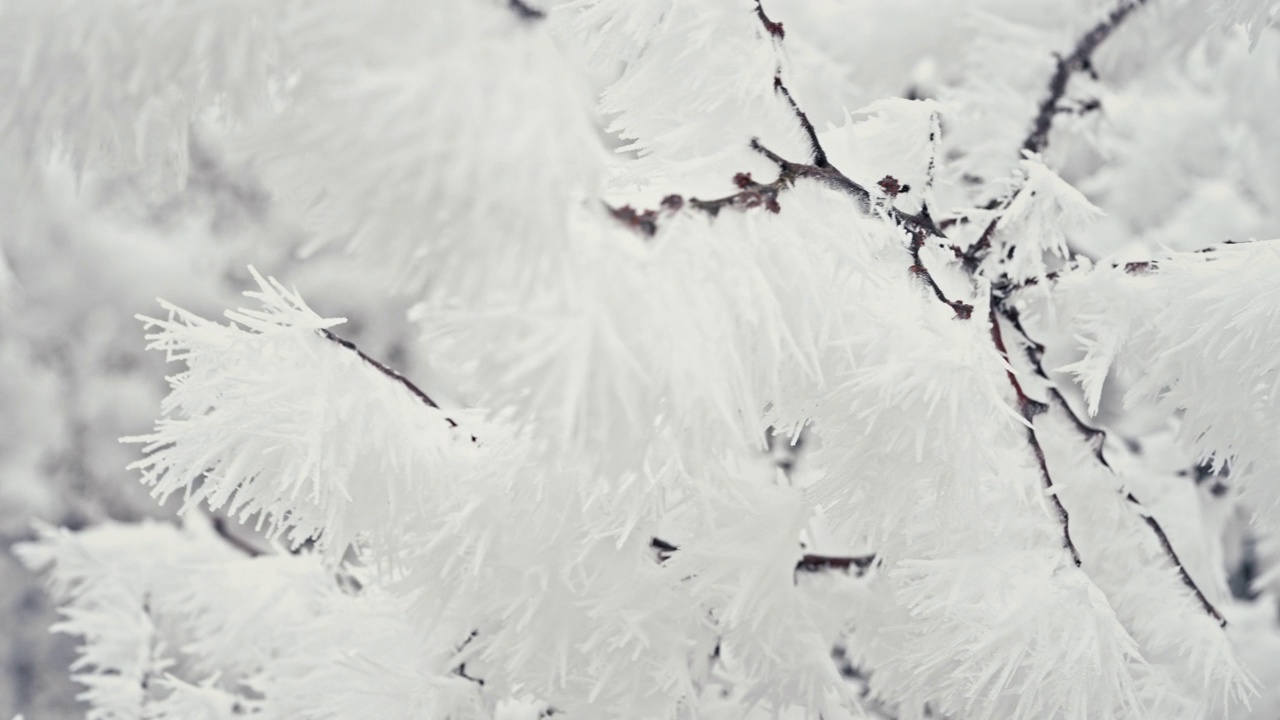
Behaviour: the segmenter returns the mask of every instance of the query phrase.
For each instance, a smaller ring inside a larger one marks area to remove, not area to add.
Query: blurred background
[[[159,297],[211,318],[239,305],[242,292],[252,286],[249,265],[295,285],[318,313],[349,318],[342,333],[410,375],[421,375],[404,319],[407,302],[367,281],[376,274],[342,251],[320,251],[302,260],[297,250],[305,235],[276,220],[267,195],[242,173],[229,168],[192,137],[190,174],[182,190],[159,199],[138,184],[137,177],[80,175],[58,159],[27,169],[14,161],[0,164],[0,215],[7,219],[0,236],[3,259],[0,299],[0,718],[24,712],[27,719],[84,717],[68,668],[74,659],[75,638],[49,632],[58,615],[39,583],[8,551],[14,543],[33,538],[35,522],[77,528],[108,520],[131,521],[172,516],[172,508],[160,507],[126,466],[139,455],[137,446],[119,443],[119,437],[148,432],[157,415],[169,372],[162,353],[147,351],[142,322],[134,316],[160,314]]]

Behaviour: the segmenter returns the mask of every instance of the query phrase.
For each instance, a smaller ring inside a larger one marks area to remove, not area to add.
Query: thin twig
[[[761,0],[757,0],[756,5],[756,15],[768,33],[772,36],[779,40],[785,39],[785,31],[781,22],[775,22],[770,19],[765,12],[762,5]]]
[[[1102,429],[1090,426],[1073,410],[1066,399],[1053,383],[1043,367],[1044,345],[1032,339],[1021,322],[1018,311],[1006,303],[1005,295],[993,295],[993,306],[998,306],[999,311],[1020,334],[1025,342],[1026,355],[1034,372],[1048,383],[1047,391],[1052,403],[1064,411],[1077,430],[1092,447],[1095,459],[1106,469],[1114,472],[1104,453],[1107,433]],[[1182,581],[1198,599],[1208,614],[1216,620],[1222,627],[1226,627],[1226,621],[1207,599],[1203,592],[1191,576],[1174,550],[1162,526],[1142,505],[1131,492],[1125,494],[1125,499],[1139,508],[1139,514],[1155,535],[1166,555],[1176,568]]]
[[[857,571],[860,576],[873,566],[877,559],[876,554],[870,554],[854,556],[831,556],[815,554],[805,554],[797,563],[795,569],[796,573],[803,572],[812,573],[830,570]]]
[[[1132,493],[1127,493],[1125,499],[1137,507],[1140,515],[1156,536],[1165,553],[1173,562],[1184,585],[1190,588],[1207,614],[1211,616],[1223,629],[1228,625],[1227,621],[1212,604],[1203,593],[1189,574],[1172,545],[1165,531],[1152,515]]]
[[[750,142],[750,147],[778,166],[780,173],[778,179],[766,185],[755,183],[743,187],[743,191],[714,201],[690,200],[695,207],[715,215],[723,207],[732,206],[741,208],[761,206],[778,213],[777,195],[800,178],[815,179],[852,197],[863,213],[870,213],[875,205],[872,192],[847,176],[831,163],[813,124],[783,80],[780,73],[775,74],[773,81],[775,91],[787,102],[811,146],[811,162],[803,163],[790,161],[767,148],[755,137]],[[883,210],[895,222],[909,231],[945,239],[945,235],[933,220],[925,206],[918,214],[905,213],[889,207]],[[621,208],[608,208],[614,217],[648,235],[656,233],[657,211],[637,211],[625,205]],[[785,35],[781,23],[774,23],[764,11],[762,3],[757,0],[755,13],[768,33],[780,41]],[[662,202],[665,209],[678,210],[683,202],[680,195],[670,195]],[[735,184],[744,174],[740,173],[735,178]]]
[[[856,570],[860,575],[876,563],[877,556],[873,554],[850,556],[835,556],[815,554],[804,554],[797,562],[794,569],[795,573],[814,573],[832,570],[840,570],[845,571]],[[667,541],[657,537],[652,537],[649,546],[655,551],[659,563],[665,562],[674,554],[679,551],[679,547]]]
[[[1047,145],[1054,118],[1060,112],[1059,103],[1065,95],[1070,78],[1076,73],[1090,69],[1092,55],[1104,41],[1108,39],[1127,17],[1148,0],[1123,0],[1102,20],[1080,38],[1070,54],[1058,57],[1055,71],[1050,78],[1047,92],[1032,122],[1031,129],[1021,145],[1022,150],[1040,154]]]
[[[529,5],[523,0],[508,0],[508,7],[514,12],[523,20],[530,21],[540,20],[545,18],[545,12]]]
[[[826,168],[831,167],[825,151],[821,145],[815,128],[805,112],[800,107],[783,81],[780,75],[775,75],[774,82],[775,91],[784,97],[810,141],[812,153],[812,164],[820,168]]]
[[[937,283],[921,258],[921,251],[924,245],[926,234],[922,231],[916,230],[911,232],[912,240],[909,247],[913,262],[909,269],[914,274],[922,279],[940,301],[952,308],[957,318],[966,320],[971,318],[974,307],[970,304],[948,298]]]
[[[1049,471],[1045,455],[1034,428],[1034,417],[1048,409],[1045,404],[1031,399],[1024,391],[1010,364],[1006,369],[1008,379],[1015,392],[1020,412],[1027,424],[1027,438],[1037,462],[1046,493],[1050,498],[1055,507],[1057,516],[1062,528],[1064,545],[1069,552],[1076,567],[1082,566],[1080,555],[1071,538],[1069,513],[1057,495],[1055,486]],[[1005,358],[1006,363],[1010,363],[1011,359],[1003,340],[999,321],[995,309],[995,300],[993,296],[989,314],[992,340],[1000,354]]]
[[[1093,454],[1100,464],[1108,469],[1112,468],[1103,453],[1106,435],[1105,431],[1090,426],[1084,422],[1057,388],[1043,366],[1043,355],[1046,349],[1044,345],[1032,339],[1023,325],[1018,310],[1005,302],[1005,295],[993,292],[993,307],[1007,320],[1023,339],[1024,353],[1034,373],[1046,382],[1048,394],[1052,402],[1064,410],[1077,429],[1093,449]]]
[[[655,550],[659,563],[665,562],[673,554],[679,550],[678,546],[657,537],[652,537],[650,543],[650,547]]]
[[[658,210],[637,210],[628,205],[617,207],[604,203],[606,209],[612,217],[628,227],[646,236],[655,236],[657,229]]]
[[[258,557],[264,555],[263,551],[237,536],[228,529],[226,519],[220,516],[216,516],[212,518],[212,528],[227,544],[251,557]]]
[[[754,180],[749,173],[738,173],[733,177],[734,184],[740,188],[739,192],[712,200],[703,200],[693,197],[687,199],[677,194],[668,195],[661,202],[660,210],[638,210],[627,204],[621,207],[605,206],[610,215],[624,225],[648,237],[656,235],[662,215],[677,212],[686,206],[716,217],[722,209],[731,208],[741,210],[762,207],[774,213],[780,212],[778,194],[793,185],[796,175],[784,169],[775,180],[768,183],[761,183]]]
[[[378,360],[368,355],[350,341],[336,335],[327,329],[323,329],[318,332],[325,338],[339,345],[356,354],[366,363],[385,375],[401,384],[421,401],[430,407],[439,409],[439,405],[415,384],[399,373]],[[445,418],[451,427],[458,427],[457,423],[450,418]]]
[[[454,674],[476,684],[482,688],[485,686],[485,680],[468,674],[466,670],[466,662],[462,661],[453,670]],[[473,628],[460,645],[455,648],[455,657],[460,656],[472,643],[479,636],[479,630]]]
[[[780,206],[777,199],[779,193],[793,185],[796,176],[790,171],[783,168],[775,180],[766,184],[759,183],[753,179],[750,173],[738,173],[733,177],[734,184],[740,188],[739,192],[719,199],[706,201],[691,197],[687,203],[692,207],[705,212],[714,217],[725,207],[733,207],[739,209],[762,207],[774,213],[780,212]]]
[[[945,239],[930,216],[926,206],[919,214],[911,215],[888,208],[885,214],[913,237],[909,247],[913,263],[909,268],[910,272],[923,279],[938,300],[952,309],[958,319],[967,319],[971,317],[973,308],[970,304],[948,298],[925,265],[920,254],[927,237],[941,237]],[[854,198],[863,212],[870,212],[872,203],[870,191],[849,178],[828,162],[823,166],[793,162],[782,157],[765,146],[756,138],[750,142],[752,148],[776,164],[781,172],[795,178],[817,179],[832,188],[843,192]]]
[[[1056,55],[1057,61],[1054,73],[1050,77],[1045,96],[1040,103],[1027,134],[1020,145],[1020,151],[1040,154],[1047,146],[1054,119],[1060,112],[1059,104],[1065,95],[1070,78],[1077,72],[1092,70],[1091,60],[1094,53],[1115,31],[1132,12],[1148,0],[1122,0],[1107,16],[1078,39],[1071,52],[1067,56]],[[1001,216],[998,212],[979,237],[963,254],[962,262],[973,273],[991,247],[994,234]],[[1004,195],[990,200],[980,208],[987,211],[1007,209],[1023,188],[1019,187]],[[950,222],[967,221],[967,218],[958,218]]]

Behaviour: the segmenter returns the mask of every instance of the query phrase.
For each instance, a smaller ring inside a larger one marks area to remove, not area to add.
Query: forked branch
[[[989,313],[991,336],[994,344],[1008,366],[1006,370],[1008,380],[1015,393],[1020,412],[1027,425],[1027,439],[1037,463],[1045,489],[1055,509],[1058,520],[1062,528],[1064,545],[1070,555],[1075,566],[1080,567],[1082,563],[1080,555],[1071,537],[1069,513],[1057,495],[1055,486],[1049,471],[1045,455],[1034,428],[1034,418],[1046,410],[1045,404],[1030,398],[1025,392],[1010,364],[1011,359],[1003,339],[999,320],[995,310],[995,299],[993,296]]]
[[[1022,322],[1018,311],[1007,303],[1007,296],[993,293],[993,307],[1004,317],[1019,334],[1023,340],[1026,357],[1034,373],[1045,381],[1051,404],[1062,410],[1092,449],[1095,460],[1108,471],[1113,470],[1104,453],[1107,432],[1088,424],[1076,413],[1062,394],[1054,385],[1043,366],[1044,345],[1031,338]],[[1125,500],[1132,505],[1155,536],[1163,552],[1176,569],[1183,584],[1192,592],[1206,612],[1223,628],[1228,622],[1211,603],[1193,579],[1173,547],[1165,531],[1158,521],[1131,492],[1125,491]]]
[[[1065,96],[1070,79],[1075,73],[1091,70],[1091,61],[1094,53],[1136,9],[1145,4],[1148,0],[1123,0],[1103,19],[1082,36],[1067,56],[1058,56],[1055,70],[1049,81],[1047,91],[1032,122],[1032,126],[1021,147],[1025,151],[1041,153],[1047,145],[1055,116],[1061,112],[1060,103]]]

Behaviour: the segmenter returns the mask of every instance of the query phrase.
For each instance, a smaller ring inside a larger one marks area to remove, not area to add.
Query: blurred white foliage
[[[0,7],[0,46],[12,49],[0,55],[0,90],[8,100],[0,114],[0,133],[37,164],[51,147],[69,150],[77,169],[104,163],[137,169],[156,192],[165,194],[184,184],[190,167],[186,143],[191,119],[201,108],[215,105],[239,120],[269,111],[271,104],[271,80],[280,60],[272,13],[285,3],[259,3],[250,1],[181,3],[140,0],[110,0],[88,4],[55,0],[37,3],[6,3]]]
[[[1280,4],[1274,0],[1215,0],[1213,10],[1217,15],[1219,23],[1226,25],[1236,24],[1243,25],[1249,34],[1251,48],[1256,46],[1263,32],[1275,22],[1277,13],[1280,9]]]

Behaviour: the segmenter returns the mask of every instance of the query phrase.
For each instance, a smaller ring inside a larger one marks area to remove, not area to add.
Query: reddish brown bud
[[[888,175],[887,175],[876,184],[890,197],[895,197],[902,192],[906,192],[909,188],[900,184],[898,180]]]

